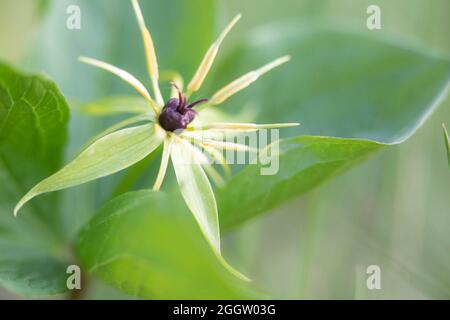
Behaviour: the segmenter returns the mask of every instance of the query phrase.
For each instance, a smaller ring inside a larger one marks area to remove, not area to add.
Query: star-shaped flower
[[[250,85],[265,73],[289,61],[290,56],[284,56],[273,61],[236,79],[218,91],[209,99],[202,99],[188,103],[190,95],[199,90],[212,66],[223,40],[240,18],[240,13],[231,21],[208,50],[184,93],[181,77],[177,77],[172,84],[171,98],[165,104],[159,86],[159,76],[157,58],[151,34],[147,28],[137,0],[131,0],[141,33],[145,50],[148,72],[152,84],[153,97],[142,83],[129,73],[117,67],[92,58],[80,57],[80,61],[109,71],[131,85],[150,104],[149,112],[143,113],[119,123],[95,138],[93,143],[62,169],[39,183],[28,192],[15,207],[14,214],[28,201],[42,193],[59,190],[84,183],[116,172],[131,166],[153,152],[158,146],[163,145],[162,161],[153,189],[157,191],[161,186],[171,157],[182,195],[188,207],[194,216],[207,240],[220,258],[220,238],[217,206],[213,191],[208,179],[207,174],[219,184],[222,179],[201,150],[205,151],[227,170],[227,166],[222,150],[242,151],[248,150],[247,146],[235,143],[226,142],[216,139],[214,134],[205,134],[209,138],[204,138],[205,133],[230,132],[246,132],[269,128],[279,128],[299,125],[297,123],[275,124],[229,123],[212,123],[202,126],[193,126],[192,122],[198,114],[197,106],[219,105],[236,93]],[[147,124],[131,127],[127,127],[140,122]],[[186,159],[196,160],[186,164]]]

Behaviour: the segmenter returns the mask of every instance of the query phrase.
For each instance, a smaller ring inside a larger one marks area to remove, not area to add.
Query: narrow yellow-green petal
[[[123,80],[128,83],[149,102],[155,113],[158,111],[155,107],[154,102],[149,93],[143,84],[132,75],[126,71],[110,64],[102,61],[91,58],[85,57],[79,57],[79,61],[102,69],[110,72],[119,77]]]
[[[217,55],[219,48],[226,36],[231,30],[236,23],[240,20],[242,14],[237,14],[233,19],[227,26],[219,36],[217,40],[213,43],[206,53],[192,79],[188,85],[188,95],[198,90],[199,90],[211,68],[214,61]]]
[[[158,82],[159,77],[159,73],[157,60],[156,53],[150,31],[148,29],[145,24],[144,18],[141,11],[139,4],[137,0],[132,0],[132,3],[141,33],[144,46],[147,64],[148,71],[157,103],[160,106],[164,104],[164,102],[160,90]]]
[[[228,271],[234,275],[245,281],[250,281],[247,277],[229,265],[221,255],[220,244],[220,236],[217,205],[214,194],[211,186],[201,165],[204,161],[203,156],[199,159],[193,157],[191,146],[189,142],[178,137],[175,137],[172,147],[171,154],[172,161],[179,186],[183,197],[188,207],[194,216],[202,232],[219,260]],[[192,161],[187,163],[183,161],[187,159],[192,159]]]
[[[171,151],[172,140],[171,136],[170,138],[166,138],[164,141],[163,152],[161,160],[160,168],[155,182],[153,188],[154,191],[159,191],[163,182],[167,169]]]
[[[289,61],[291,56],[286,55],[271,62],[256,70],[250,72],[233,81],[215,93],[212,97],[210,101],[211,105],[216,105],[222,103],[230,97],[236,93],[244,89],[256,81],[259,77],[273,69]]]
[[[180,187],[181,193],[188,207],[194,216],[202,232],[214,250],[220,255],[220,239],[218,215],[218,210],[214,194],[210,183],[200,163],[194,159],[190,149],[183,143],[189,143],[181,139],[177,139],[173,141],[171,155],[173,165],[178,183]]]

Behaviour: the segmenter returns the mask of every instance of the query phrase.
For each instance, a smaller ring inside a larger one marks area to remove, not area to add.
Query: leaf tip
[[[13,213],[16,218],[21,208],[29,201],[37,195],[34,193],[32,188],[26,195],[21,198],[14,208]]]
[[[14,208],[13,213],[14,217],[17,217],[19,211],[23,205],[20,201]]]
[[[84,56],[78,56],[77,60],[79,60],[77,61],[85,64],[92,65],[93,65],[94,61],[93,61],[94,59]]]

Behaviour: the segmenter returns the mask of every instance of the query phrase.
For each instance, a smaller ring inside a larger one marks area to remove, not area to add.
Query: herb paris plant
[[[148,72],[152,84],[153,98],[142,83],[126,71],[101,61],[84,57],[79,58],[83,62],[104,69],[123,79],[147,100],[151,108],[147,112],[119,123],[102,134],[73,160],[59,171],[40,182],[21,199],[14,209],[15,216],[22,206],[37,195],[74,186],[115,173],[136,163],[154,151],[158,146],[163,145],[163,153],[160,168],[153,189],[159,191],[171,157],[178,183],[185,201],[209,243],[220,258],[220,239],[217,206],[213,191],[206,174],[217,181],[220,176],[206,159],[198,147],[202,148],[226,168],[225,160],[218,151],[223,150],[237,151],[246,149],[245,145],[214,140],[214,135],[209,142],[196,141],[194,146],[190,141],[191,137],[201,135],[203,131],[218,132],[239,132],[254,131],[266,128],[279,128],[299,125],[294,123],[260,125],[249,123],[212,123],[205,126],[197,127],[190,125],[198,113],[193,108],[199,104],[219,105],[236,93],[250,85],[262,75],[288,61],[289,55],[279,58],[258,69],[245,74],[218,91],[209,99],[201,99],[188,104],[189,96],[200,89],[212,65],[221,44],[228,33],[240,18],[240,14],[233,19],[208,50],[184,93],[180,77],[175,78],[170,100],[165,104],[159,86],[159,73],[156,55],[151,35],[146,26],[137,0],[131,0],[141,33],[145,50]],[[194,163],[186,164],[179,160],[194,158]],[[123,128],[140,122],[146,123],[133,127]]]

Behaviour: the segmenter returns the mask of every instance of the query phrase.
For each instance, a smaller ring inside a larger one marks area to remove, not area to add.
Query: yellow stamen
[[[183,131],[182,136],[195,142],[196,141],[207,147],[212,147],[219,150],[227,150],[241,152],[251,151],[256,152],[256,150],[245,145],[241,144],[223,141],[206,138],[195,133],[196,132],[191,132]]]
[[[208,159],[204,153],[188,141],[183,139],[181,139],[182,142],[189,150],[192,156],[195,161],[200,164],[208,175],[214,182],[215,184],[219,186],[223,186],[224,184],[224,180],[214,167],[209,163]]]
[[[215,159],[222,167],[224,172],[227,176],[231,176],[231,171],[229,166],[222,152],[214,148],[214,147],[203,144],[200,140],[194,139],[191,140],[196,144],[201,147]]]
[[[203,144],[207,146],[211,146],[220,150],[227,150],[241,152],[245,152],[249,151],[256,152],[256,150],[245,145],[236,143],[219,141],[214,140],[204,139]]]
[[[188,95],[200,89],[201,86],[210,70],[213,63],[218,52],[220,46],[223,41],[228,33],[230,32],[234,25],[238,22],[241,17],[241,14],[238,14],[227,26],[221,34],[220,34],[218,38],[211,46],[208,50],[203,59],[195,74],[187,87],[188,91]]]
[[[256,70],[250,72],[246,74],[235,80],[214,94],[210,102],[212,105],[216,105],[222,103],[231,96],[243,89],[247,87],[258,79],[262,75],[275,68],[289,61],[291,56],[284,56],[273,61]]]
[[[123,80],[129,84],[149,102],[155,113],[158,114],[158,111],[156,107],[154,102],[149,93],[142,83],[133,76],[126,71],[105,62],[90,58],[86,57],[79,57],[79,61],[102,69],[110,72],[119,77]]]
[[[205,171],[208,175],[214,182],[217,186],[221,187],[225,185],[225,181],[224,180],[220,174],[213,166],[208,164],[209,165],[203,165],[203,167]]]
[[[160,90],[158,82],[159,75],[157,59],[153,41],[150,32],[146,26],[139,4],[137,0],[132,0],[132,3],[138,23],[141,32],[145,50],[148,71],[157,103],[160,106],[164,105],[164,103]]]
[[[230,131],[246,131],[244,132],[252,131],[256,131],[262,129],[267,129],[286,128],[290,127],[299,126],[299,123],[286,123],[264,124],[242,123],[212,123],[207,125],[198,127],[189,127],[188,130],[197,131],[209,130],[214,131],[221,131],[225,132]]]

